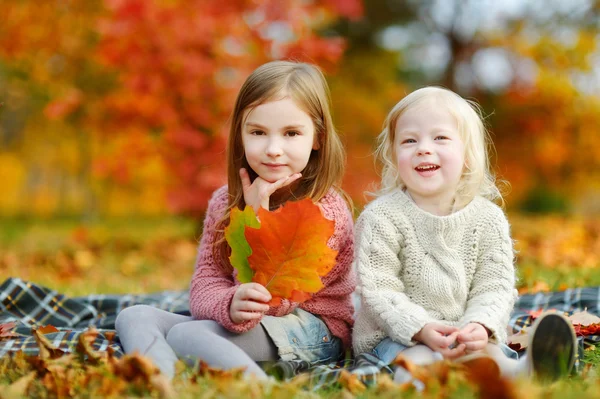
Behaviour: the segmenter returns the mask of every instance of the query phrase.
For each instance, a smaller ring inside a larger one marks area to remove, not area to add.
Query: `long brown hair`
[[[241,134],[246,111],[264,103],[289,97],[300,108],[309,115],[314,124],[318,150],[312,150],[308,163],[303,171],[299,182],[286,198],[281,199],[270,208],[275,208],[281,205],[287,200],[309,198],[316,202],[325,196],[331,188],[336,189],[350,205],[350,201],[341,188],[341,182],[344,170],[345,154],[342,143],[334,127],[330,110],[330,95],[327,83],[319,68],[311,64],[287,61],[274,61],[262,65],[252,72],[239,91],[231,117],[231,121],[227,147],[228,207],[216,227],[218,237],[215,243],[215,257],[225,266],[230,265],[226,260],[229,254],[229,247],[224,238],[224,229],[229,223],[230,210],[235,207],[243,209],[245,205],[241,180],[239,174],[240,168],[246,168],[252,182],[258,176],[250,167],[246,159]]]

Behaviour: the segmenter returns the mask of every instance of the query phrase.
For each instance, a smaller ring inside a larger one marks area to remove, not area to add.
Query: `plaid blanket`
[[[122,309],[135,304],[146,304],[180,314],[189,315],[188,291],[167,291],[153,294],[131,295],[92,295],[70,298],[56,291],[16,278],[9,278],[0,285],[0,323],[17,322],[16,337],[0,340],[0,357],[20,350],[29,355],[35,355],[39,352],[37,344],[31,333],[31,328],[50,324],[57,328],[58,332],[47,334],[46,338],[58,348],[66,352],[72,351],[80,334],[84,332],[88,327],[95,326],[100,332],[92,346],[99,351],[105,351],[110,345],[115,351],[115,356],[124,355],[118,337],[111,341],[103,334],[109,331],[114,332],[114,323],[117,315]],[[596,315],[600,315],[600,287],[585,287],[558,292],[542,293],[521,296],[517,302],[509,323],[509,329],[516,332],[531,324],[533,317],[530,312],[554,309],[568,313],[585,310]],[[326,364],[312,364],[303,361],[279,362],[271,366],[271,371],[283,378],[290,378],[302,372],[309,372],[312,386],[316,389],[330,384],[338,380],[342,370],[349,370],[367,384],[375,383],[380,372],[392,373],[391,368],[372,355],[360,354],[354,358]],[[599,334],[580,338],[580,354],[584,347],[600,341]]]

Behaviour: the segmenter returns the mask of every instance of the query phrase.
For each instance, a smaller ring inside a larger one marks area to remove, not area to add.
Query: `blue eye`
[[[407,139],[401,142],[403,143],[400,144],[407,144],[416,143],[416,140],[412,139]]]

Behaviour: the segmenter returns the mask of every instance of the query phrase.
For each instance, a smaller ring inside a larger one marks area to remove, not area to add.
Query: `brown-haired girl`
[[[116,327],[126,352],[138,351],[150,357],[166,376],[173,377],[175,363],[178,357],[190,362],[200,359],[212,366],[221,368],[246,367],[246,372],[262,378],[266,376],[256,362],[299,359],[314,362],[337,359],[351,343],[352,308],[351,295],[355,287],[355,279],[351,267],[353,252],[353,231],[352,218],[345,195],[340,187],[344,162],[344,152],[330,115],[328,86],[320,70],[312,64],[275,61],[260,66],[247,78],[238,95],[232,117],[228,143],[227,160],[228,185],[216,190],[209,203],[195,269],[190,288],[190,317],[174,314],[142,304],[125,309],[118,316]],[[307,301],[299,304],[285,300],[278,306],[268,306],[271,296],[264,286],[256,283],[240,284],[229,261],[230,248],[224,238],[224,228],[228,225],[230,210],[235,207],[242,209],[247,205],[255,208],[276,209],[287,201],[309,198],[320,206],[325,217],[335,222],[335,230],[327,245],[338,252],[336,266],[323,279],[324,288]]]

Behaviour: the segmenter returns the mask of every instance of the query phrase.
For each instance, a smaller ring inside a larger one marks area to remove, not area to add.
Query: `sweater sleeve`
[[[230,318],[230,305],[238,286],[233,278],[232,272],[227,270],[228,261],[218,261],[215,257],[213,246],[217,238],[216,225],[227,208],[227,187],[222,187],[215,192],[209,203],[204,222],[203,232],[199,247],[195,271],[190,284],[189,306],[192,317],[199,320],[214,320],[228,330],[237,333],[246,332],[258,324],[260,320],[250,320],[236,325]]]
[[[515,272],[513,262],[513,249],[509,229],[509,223],[500,209],[498,214],[484,224],[486,230],[482,232],[478,257],[475,271],[468,296],[466,310],[461,320],[462,325],[472,322],[480,323],[489,329],[492,333],[491,339],[499,343],[504,343],[507,338],[506,330],[512,309],[517,297],[517,291],[515,287]]]
[[[422,306],[414,303],[405,293],[405,286],[399,277],[403,267],[399,257],[404,241],[403,235],[387,216],[378,214],[371,210],[366,210],[359,218],[357,224],[357,245],[355,259],[359,280],[362,310],[368,313],[370,317],[392,339],[404,345],[411,346],[417,343],[411,338],[428,323],[435,321]]]

